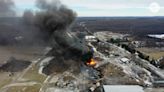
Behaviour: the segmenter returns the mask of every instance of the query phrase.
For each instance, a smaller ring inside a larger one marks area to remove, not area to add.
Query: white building
[[[96,42],[97,40],[95,36],[89,35],[87,36],[85,36],[85,40],[91,42]]]
[[[103,88],[104,88],[104,92],[144,92],[143,87],[136,85],[104,85]]]
[[[121,58],[120,61],[124,63],[129,63],[130,60],[127,58]]]

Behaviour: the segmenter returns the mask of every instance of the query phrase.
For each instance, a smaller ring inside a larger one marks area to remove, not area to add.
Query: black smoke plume
[[[34,21],[34,14],[32,10],[25,10],[23,15],[22,18],[23,16],[23,20],[25,24],[26,25],[33,25]]]
[[[36,0],[36,7],[38,7],[37,11],[33,11],[32,9],[28,9],[24,11],[24,13],[21,18],[17,16],[13,17],[17,12],[14,12],[15,7],[16,7],[13,1],[11,0],[0,0],[0,26],[3,32],[4,33],[0,32],[0,44],[5,42],[5,45],[12,44],[26,44],[24,45],[31,44],[29,45],[33,44],[35,45],[40,44],[40,43],[45,45],[48,44],[47,41],[52,38],[50,38],[54,31],[60,30],[64,31],[68,30],[71,24],[72,24],[76,17],[76,13],[69,9],[60,2],[61,1],[55,0]],[[3,21],[1,21],[1,20],[5,20]],[[35,41],[33,40],[34,38],[35,40]]]
[[[40,11],[36,13],[35,19],[36,21],[36,25],[42,30],[47,32],[44,33],[48,33],[48,35],[52,34],[55,31],[59,30],[63,30],[65,31],[68,27],[69,29],[69,27],[75,19],[76,17],[76,13],[75,13],[70,9],[69,9],[65,6],[58,0],[37,0],[36,4],[37,6],[40,10]]]
[[[76,35],[72,35],[70,31],[69,32],[71,24],[73,23],[76,17],[76,13],[75,13],[70,9],[69,9],[60,2],[61,1],[55,0],[37,0],[37,6],[40,10],[40,11],[36,13],[35,17],[36,27],[37,25],[44,34],[45,38],[45,39],[53,41],[52,42],[52,50],[46,55],[51,56],[52,56],[56,59],[51,60],[48,65],[44,67],[43,72],[48,75],[54,72],[62,72],[69,69],[72,65],[71,61],[72,62],[77,61],[75,62],[82,61],[87,61],[85,60],[89,58],[88,57],[85,59],[82,58],[87,56],[92,57],[92,56],[88,54],[89,52],[89,48],[87,48],[86,44],[84,44],[81,40],[76,37]],[[74,70],[76,70],[81,69],[78,67],[78,68]],[[80,63],[76,65],[78,66],[80,64]],[[57,71],[54,70],[58,69],[57,70]]]
[[[71,34],[69,30],[71,25],[74,21],[76,17],[76,13],[69,9],[65,6],[58,0],[37,0],[37,6],[40,10],[41,11],[37,12],[36,17],[35,15],[36,24],[40,29],[44,33],[45,39],[50,40],[48,39],[53,40],[52,44],[54,48],[57,45],[54,45],[55,43],[64,49],[69,48],[67,52],[71,52],[72,54],[74,53],[75,55],[75,52],[77,56],[79,56],[83,53],[81,52],[88,52],[88,48],[85,45],[87,44],[82,43],[80,39],[79,39],[74,35]],[[71,55],[70,53],[68,54]],[[78,54],[80,55],[77,55]]]
[[[14,12],[15,5],[13,1],[11,0],[0,0],[0,17],[11,17],[15,16],[15,10]]]

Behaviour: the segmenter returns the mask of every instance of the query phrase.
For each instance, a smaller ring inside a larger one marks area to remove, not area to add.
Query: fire
[[[93,59],[91,59],[87,61],[87,65],[90,66],[94,66],[98,63]]]

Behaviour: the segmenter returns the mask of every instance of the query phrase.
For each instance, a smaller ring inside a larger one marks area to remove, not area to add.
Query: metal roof
[[[144,92],[143,88],[141,86],[135,85],[103,85],[104,91],[107,92]]]

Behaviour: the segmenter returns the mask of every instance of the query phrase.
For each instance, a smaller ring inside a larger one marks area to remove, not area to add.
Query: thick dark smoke
[[[34,12],[33,14],[32,10],[25,10],[23,16],[22,15],[24,23],[28,25],[33,25],[34,21],[33,22],[34,18]]]
[[[0,27],[4,33],[0,32],[0,44],[4,44],[5,41],[5,45],[12,44],[26,44],[24,45],[31,44],[45,44],[43,45],[48,44],[47,41],[52,38],[50,38],[53,33],[57,30],[64,31],[68,30],[70,26],[75,19],[76,15],[71,9],[69,9],[60,2],[61,1],[55,0],[36,0],[36,7],[38,7],[37,12],[35,12],[32,10],[25,10],[23,15],[21,18],[19,17],[12,16],[16,14],[15,13],[14,10],[16,6],[12,0],[0,0]]]
[[[37,0],[37,7],[41,10],[36,14],[35,18],[36,20],[36,24],[44,34],[44,36],[46,35],[45,40],[47,37],[48,41],[50,38],[52,45],[52,50],[46,55],[54,56],[55,59],[51,61],[50,61],[48,65],[44,67],[43,72],[46,74],[50,74],[54,72],[60,71],[64,72],[63,71],[67,70],[72,66],[70,61],[74,62],[75,61],[83,61],[87,60],[82,59],[84,55],[87,56],[88,56],[89,50],[86,46],[86,45],[81,42],[76,36],[74,36],[69,32],[71,24],[72,24],[76,17],[76,14],[70,9],[69,9],[60,2],[61,1],[55,0]],[[57,71],[54,70],[58,69],[57,70]],[[79,70],[79,67],[78,68]]]
[[[11,17],[15,16],[15,12],[14,11],[15,5],[13,1],[11,0],[0,0],[0,17]]]
[[[62,4],[61,3],[59,0],[37,0],[37,5],[36,3],[37,7],[41,10],[38,12],[37,13],[35,18],[36,20],[36,25],[39,26],[40,29],[46,31],[46,33],[51,34],[55,31],[58,30],[66,30],[72,23],[75,19],[76,15],[72,10],[67,8],[67,7]]]
[[[50,40],[48,39],[55,41],[53,42],[52,43],[53,46],[55,42],[56,43],[65,49],[65,48],[69,48],[70,51],[67,52],[79,53],[81,55],[82,52],[88,52],[84,49],[86,49],[85,43],[84,45],[76,36],[71,35],[71,33],[67,30],[70,30],[70,27],[71,25],[74,21],[76,17],[76,13],[75,13],[70,9],[69,9],[65,6],[58,0],[37,0],[37,6],[40,10],[41,11],[37,13],[35,17],[37,25],[43,32],[45,37],[45,39]],[[53,47],[55,47],[54,45]]]
[[[71,24],[73,23],[76,17],[76,13],[75,13],[70,9],[69,9],[60,2],[61,1],[55,0],[37,0],[37,6],[40,10],[41,11],[37,13],[35,17],[36,17],[36,22],[38,27],[39,25],[40,30],[45,31],[43,32],[47,39],[51,38],[54,51],[52,51],[52,53],[55,52],[56,55],[56,48],[58,45],[61,49],[61,52],[63,49],[62,56],[64,57],[68,57],[68,58],[72,57],[81,58],[82,54],[90,53],[89,52],[89,48],[79,39],[74,35],[73,35],[69,32]],[[57,50],[59,50],[58,48]],[[65,53],[66,52],[68,53]]]

